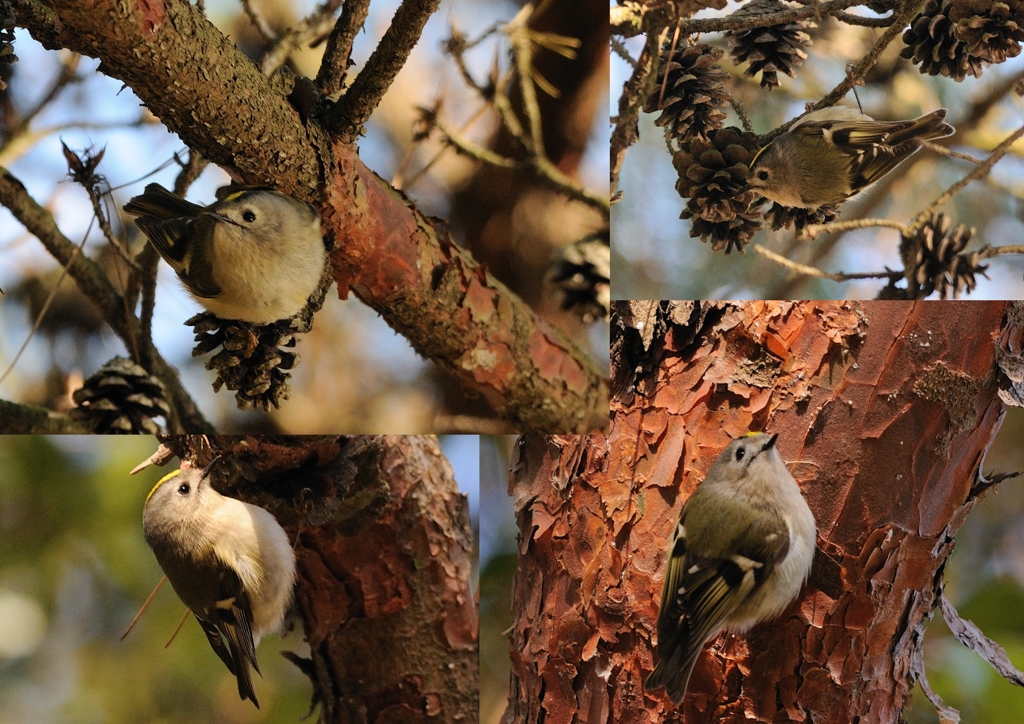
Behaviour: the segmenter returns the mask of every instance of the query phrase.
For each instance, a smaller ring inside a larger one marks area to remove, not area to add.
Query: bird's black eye
[[[769,172],[763,169],[756,172],[756,176],[758,180],[763,181],[767,181],[769,177]]]
[[[188,495],[191,489],[189,483],[182,483],[178,489],[178,493],[182,495]]]
[[[256,218],[256,214],[251,210],[245,210],[242,215],[243,220],[249,223],[255,222]]]
[[[745,449],[741,447],[736,450],[735,458],[737,462],[741,462],[745,455]]]

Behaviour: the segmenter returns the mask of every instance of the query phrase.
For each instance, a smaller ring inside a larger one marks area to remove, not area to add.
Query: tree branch
[[[319,204],[325,232],[336,239],[331,261],[342,298],[351,289],[426,357],[457,374],[465,385],[483,396],[522,431],[586,431],[607,428],[608,390],[604,373],[560,331],[537,317],[523,302],[482,268],[468,252],[457,247],[407,200],[360,163],[353,144],[336,138],[332,145],[314,123],[307,129],[285,99],[273,92],[269,80],[196,10],[185,2],[171,1],[158,5],[125,5],[108,0],[98,0],[87,8],[75,0],[54,0],[48,9],[34,0],[13,0],[19,19],[42,18],[27,29],[49,48],[59,44],[102,60],[101,71],[127,83],[159,118],[190,147],[251,183],[267,183],[295,196]],[[356,84],[397,71],[396,58],[411,46],[411,31],[424,23],[432,0],[422,3],[406,2]],[[353,87],[345,98],[360,97]]]
[[[648,6],[633,2],[609,9],[612,33],[624,37],[633,37],[643,32],[676,25],[678,20],[681,36],[697,33],[704,33],[728,30],[741,30],[790,23],[799,20],[821,17],[837,11],[863,4],[863,0],[830,0],[826,2],[816,2],[798,9],[788,9],[777,12],[737,17],[733,15],[718,18],[680,19],[677,15],[678,4],[666,3]]]
[[[317,87],[321,95],[327,97],[333,96],[343,88],[345,74],[349,66],[351,52],[354,39],[366,20],[369,7],[369,0],[350,0],[345,3],[341,14],[329,36],[323,59],[316,80]]]
[[[5,400],[0,400],[0,434],[91,434],[91,429],[85,424],[72,420],[65,415],[59,414],[45,408],[15,403]]]
[[[404,65],[410,52],[418,41],[425,23],[438,7],[440,0],[403,0],[382,40],[344,95],[331,109],[328,124],[330,130],[345,142],[354,143],[358,138],[366,121],[392,83],[394,78]]]
[[[0,166],[0,201],[29,232],[36,236],[48,251],[67,271],[79,287],[100,309],[107,322],[129,349],[134,349],[143,338],[139,320],[127,306],[124,299],[113,287],[98,265],[79,252],[78,247],[61,233],[49,212],[33,200],[21,182]],[[213,433],[213,428],[205,419],[182,385],[176,370],[164,360],[150,342],[147,352],[150,365],[146,369],[164,383],[173,412],[168,424],[172,430],[186,429]],[[140,351],[140,362],[145,358]]]

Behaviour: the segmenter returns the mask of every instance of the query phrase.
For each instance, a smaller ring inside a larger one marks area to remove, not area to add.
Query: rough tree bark
[[[509,483],[519,519],[521,560],[515,583],[511,694],[505,722],[600,723],[813,721],[828,724],[897,722],[915,681],[924,627],[938,604],[943,568],[960,525],[988,485],[974,477],[1003,417],[1001,355],[1021,356],[1024,307],[1013,302],[835,303],[760,302],[744,303],[622,302],[613,323],[613,420],[609,436],[522,438]],[[801,485],[817,520],[819,553],[811,579],[798,600],[776,620],[756,627],[746,636],[720,635],[698,659],[683,706],[678,711],[661,691],[645,693],[641,686],[655,664],[653,649],[666,543],[683,503],[729,440],[753,429],[779,433],[779,447]]]
[[[394,190],[361,163],[343,111],[361,99],[314,106],[306,125],[285,98],[289,90],[278,77],[268,78],[204,17],[199,9],[182,0],[148,3],[12,0],[17,23],[48,49],[66,48],[101,60],[99,71],[125,82],[166,126],[192,148],[251,183],[269,184],[319,206],[327,235],[336,239],[330,262],[342,299],[351,291],[375,310],[421,354],[443,366],[491,404],[493,409],[523,431],[589,431],[607,428],[607,384],[602,373],[560,330],[538,318],[529,308],[443,233],[402,194]],[[430,13],[429,4],[409,1],[398,11],[393,29],[403,13]]]
[[[587,327],[574,311],[560,309],[560,301],[544,280],[559,248],[609,223],[592,209],[573,203],[551,190],[531,169],[512,171],[482,164],[452,197],[451,221],[474,256],[546,320],[552,321],[577,341],[585,339]],[[604,101],[609,79],[609,32],[607,3],[596,0],[564,0],[549,4],[528,23],[533,31],[554,33],[578,39],[581,44],[575,59],[569,59],[552,50],[538,46],[534,59],[537,72],[560,92],[558,98],[541,91],[537,93],[544,152],[560,172],[574,179],[578,178],[598,104]],[[488,415],[488,405],[446,384],[444,392],[448,408],[464,414]],[[526,152],[503,124],[490,139],[487,147],[506,158],[523,158]],[[528,125],[518,85],[512,88],[510,101],[524,125]]]
[[[344,724],[359,722],[475,722],[478,709],[477,609],[469,582],[473,550],[467,500],[457,489],[451,468],[433,437],[401,436],[369,437],[188,437],[164,438],[164,444],[180,457],[206,464],[218,453],[226,456],[213,467],[214,483],[221,491],[271,510],[297,544],[296,604],[313,660],[305,665],[326,722]]]

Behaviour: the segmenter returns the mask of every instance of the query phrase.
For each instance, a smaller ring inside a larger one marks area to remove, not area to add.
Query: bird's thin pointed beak
[[[222,453],[221,454],[217,454],[203,470],[202,473],[202,477],[205,478],[208,476],[214,464],[218,462],[222,458],[226,456]]]
[[[241,226],[241,224],[239,224],[233,220],[221,214],[214,212],[207,211],[203,211],[202,214],[209,216],[217,220],[234,225]]]

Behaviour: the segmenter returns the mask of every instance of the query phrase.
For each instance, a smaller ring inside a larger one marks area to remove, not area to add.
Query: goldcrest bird
[[[176,471],[162,478],[147,496],[143,516],[144,535],[177,595],[194,614],[215,652],[236,678],[240,697],[259,707],[252,683],[250,667],[260,673],[255,650],[262,636],[279,631],[291,602],[295,575],[295,554],[284,530],[269,511],[220,494],[210,486],[208,471],[190,468]]]
[[[676,705],[682,702],[693,666],[704,644],[724,628],[734,632],[744,632],[759,622],[780,614],[799,593],[810,571],[816,540],[815,520],[797,484],[783,462],[775,445],[777,435],[750,433],[730,443],[715,461],[707,476],[683,506],[667,560],[657,627],[659,663],[644,684],[645,691],[664,686]]]
[[[193,204],[153,182],[147,185],[143,194],[132,199],[123,207],[127,213],[137,216],[135,223],[176,273],[191,296],[211,313],[225,320],[239,320],[263,325],[291,317],[301,311],[319,284],[324,270],[326,255],[320,228],[320,218],[313,206],[272,189],[247,187],[232,191],[209,207]]]
[[[956,130],[944,121],[946,110],[940,109],[912,120],[898,121],[877,121],[849,107],[835,106],[809,113],[758,152],[750,166],[747,188],[783,206],[814,209],[827,204],[838,204],[881,178],[918,150],[924,141],[939,139],[953,134]]]

